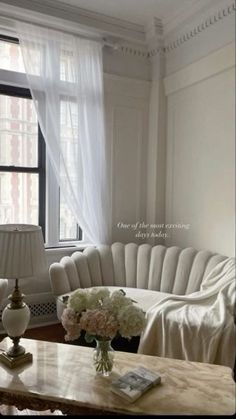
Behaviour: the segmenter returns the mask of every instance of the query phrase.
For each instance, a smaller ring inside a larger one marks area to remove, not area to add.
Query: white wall
[[[150,67],[150,63],[147,58],[147,52],[140,50],[139,48],[137,52],[134,46],[132,48],[128,48],[121,51],[122,50],[117,51],[114,49],[107,47],[103,48],[103,60],[104,72],[108,74],[112,74],[117,75],[123,77],[128,77],[134,79],[147,80],[151,80]]]
[[[110,146],[111,168],[112,218],[113,223],[112,242],[116,241],[127,242],[131,241],[139,243],[141,239],[135,236],[135,232],[131,225],[146,219],[146,171],[147,149],[148,125],[148,118],[150,82],[105,74],[105,107],[106,131],[108,142]]]
[[[172,75],[166,78],[166,92],[168,96],[167,177],[166,223],[177,223],[190,224],[190,229],[170,229],[167,245],[177,245],[181,247],[191,246],[200,249],[206,249],[230,256],[235,256],[235,110],[235,69],[234,65],[235,53],[235,44],[232,43]]]

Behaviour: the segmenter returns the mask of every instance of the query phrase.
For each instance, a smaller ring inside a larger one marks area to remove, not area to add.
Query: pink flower
[[[116,334],[118,330],[119,326],[118,322],[115,318],[109,311],[101,309],[95,309],[91,310],[88,310],[82,313],[80,324],[81,329],[85,330],[88,334],[93,335],[101,336],[102,337],[113,338]]]
[[[80,337],[81,328],[79,322],[78,315],[74,310],[70,308],[65,308],[62,314],[61,321],[64,328],[67,332],[65,336],[65,340],[68,341],[74,340]]]
[[[78,290],[72,294],[68,301],[68,306],[63,312],[61,319],[62,324],[66,331],[65,339],[66,341],[78,339],[82,330],[86,332],[87,338],[108,339],[113,339],[118,333],[122,336],[128,338],[139,335],[142,331],[145,325],[145,313],[139,308],[133,305],[134,301],[126,297],[123,290],[115,291],[111,296],[108,289],[101,287],[97,287],[84,290]]]

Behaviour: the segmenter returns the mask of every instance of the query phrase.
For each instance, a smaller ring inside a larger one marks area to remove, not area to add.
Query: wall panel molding
[[[130,77],[125,77],[104,73],[104,86],[105,94],[109,94],[121,96],[128,96],[128,97],[144,99],[149,100],[150,90],[151,86],[151,82],[143,80],[128,78]]]
[[[165,88],[165,92],[167,96],[181,89],[203,80],[223,71],[227,70],[235,66],[235,42],[232,42],[224,47],[199,60],[172,74],[164,79]]]
[[[143,81],[105,74],[104,79],[105,83],[106,133],[110,149],[111,165],[112,216],[113,232],[113,241],[139,241],[135,237],[133,229],[123,229],[117,227],[118,222],[134,223],[145,219],[146,203],[146,134],[148,130],[148,111],[149,105],[150,83]]]

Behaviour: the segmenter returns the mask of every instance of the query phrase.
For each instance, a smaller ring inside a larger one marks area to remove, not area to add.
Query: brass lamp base
[[[13,357],[9,356],[8,353],[4,352],[0,354],[0,362],[12,369],[25,364],[26,363],[31,362],[33,361],[33,357],[31,353],[27,352],[24,353],[20,355]]]

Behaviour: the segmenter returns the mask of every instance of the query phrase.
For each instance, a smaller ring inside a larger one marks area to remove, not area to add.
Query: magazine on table
[[[137,369],[128,372],[111,383],[111,390],[128,401],[133,402],[141,396],[148,390],[161,382],[161,376],[157,373],[155,373],[143,367],[138,367]]]

